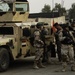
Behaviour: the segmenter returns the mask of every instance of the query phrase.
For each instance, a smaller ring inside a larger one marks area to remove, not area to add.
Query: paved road
[[[69,65],[67,71],[68,72],[60,72],[62,71],[58,72],[54,72],[57,70],[60,70],[61,69],[61,65],[59,64],[55,64],[56,61],[57,63],[57,60],[56,59],[52,59],[52,62],[54,63],[51,64],[44,63],[46,67],[47,68],[41,68],[38,70],[33,69],[33,58],[28,58],[28,59],[21,61],[23,60],[19,61],[16,61],[12,64],[11,64],[9,68],[6,72],[0,73],[0,75],[75,75],[75,72],[71,72],[70,69]]]

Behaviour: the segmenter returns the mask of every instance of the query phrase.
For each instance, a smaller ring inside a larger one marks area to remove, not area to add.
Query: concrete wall
[[[66,21],[65,20],[65,16],[60,16],[62,17],[52,18],[30,18],[26,21],[29,22],[33,22],[31,23],[36,22],[36,19],[38,19],[38,22],[45,22],[49,24],[51,27],[53,24],[53,19],[55,24],[57,21],[60,25],[60,23],[65,23]]]

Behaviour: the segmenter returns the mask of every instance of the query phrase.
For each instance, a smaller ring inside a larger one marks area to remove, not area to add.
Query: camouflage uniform
[[[62,43],[61,46],[61,54],[62,58],[61,56],[62,60],[62,64],[63,68],[62,71],[66,71],[67,61],[69,63],[71,67],[71,71],[75,71],[75,67],[74,69],[75,65],[74,60],[74,54],[73,47],[71,39],[72,41],[72,39],[69,33],[69,32],[66,31],[65,33],[68,33],[66,35],[68,36],[65,36],[63,40],[60,42]],[[63,38],[63,37],[62,36],[62,38]]]
[[[66,70],[67,62],[70,64],[71,68],[72,72],[73,71],[75,70],[74,67],[75,66],[74,59],[74,53],[72,45],[63,45],[62,43],[61,50],[62,60],[62,64],[63,68],[62,71],[65,71]]]
[[[34,46],[36,50],[35,53],[35,57],[34,64],[34,68],[37,69],[39,68],[38,65],[41,67],[45,67],[42,65],[42,61],[43,51],[43,47],[44,43],[43,42],[40,38],[40,30],[36,29],[38,30],[35,30],[34,35]]]
[[[50,46],[49,48],[50,41],[50,37],[49,33],[48,28],[44,26],[41,32],[41,38],[44,43],[44,47],[43,58],[43,62],[49,62],[50,54],[50,48],[49,50]]]

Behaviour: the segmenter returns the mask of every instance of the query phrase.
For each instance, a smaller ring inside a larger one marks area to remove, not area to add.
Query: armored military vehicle
[[[24,21],[25,23],[27,19],[29,14],[29,2],[26,0],[16,0],[16,1],[14,0],[13,2],[10,0],[3,0],[1,1],[0,2],[0,71],[4,71],[8,69],[9,65],[9,63],[13,60],[24,59],[30,52],[30,48],[29,44],[30,45],[28,41],[28,39],[29,41],[28,36],[25,36],[23,26],[22,28]]]

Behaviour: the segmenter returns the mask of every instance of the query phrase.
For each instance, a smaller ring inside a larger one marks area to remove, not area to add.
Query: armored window
[[[0,35],[13,35],[14,31],[13,33],[13,27],[0,27]]]
[[[30,29],[26,28],[24,28],[23,31],[23,36],[29,37],[31,34]]]
[[[18,11],[24,11],[25,12],[29,10],[28,7],[28,3],[15,3],[15,10]]]
[[[11,3],[2,3],[1,1],[0,6],[0,12],[2,12],[13,11],[13,4]]]

